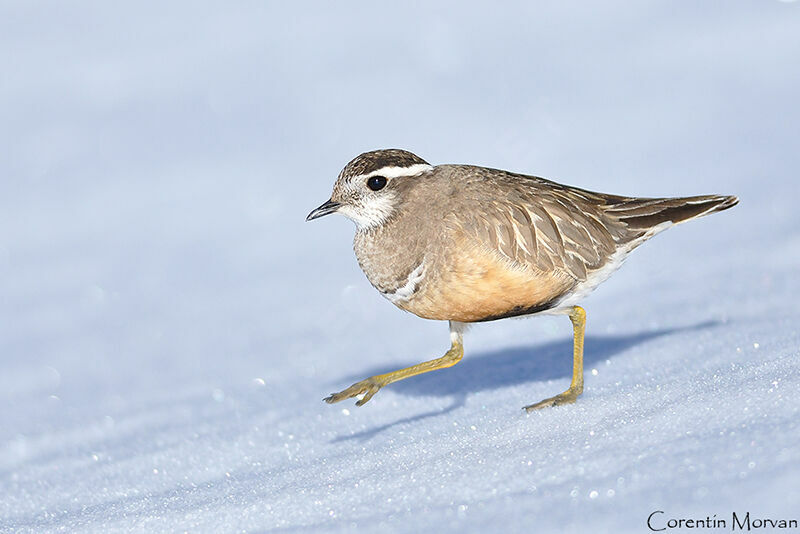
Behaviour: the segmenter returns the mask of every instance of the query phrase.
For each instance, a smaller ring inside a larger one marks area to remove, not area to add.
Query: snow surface
[[[644,532],[650,512],[686,518],[750,512],[757,517],[800,518],[800,216],[797,206],[800,159],[800,4],[764,1],[713,3],[640,2],[526,3],[500,8],[456,2],[399,6],[391,3],[3,2],[0,6],[0,498],[0,532],[112,531],[463,532]],[[351,156],[378,147],[406,147],[434,163],[471,163],[535,173],[589,189],[644,196],[737,193],[740,206],[669,231],[637,250],[619,272],[587,299],[586,392],[577,404],[526,415],[520,407],[561,391],[569,383],[571,331],[566,317],[507,320],[474,327],[466,336],[466,357],[454,368],[391,385],[365,406],[323,404],[321,398],[369,375],[441,355],[448,345],[447,326],[405,314],[380,297],[359,271],[350,249],[352,224],[340,217],[304,223],[305,214],[328,198],[335,176]]]

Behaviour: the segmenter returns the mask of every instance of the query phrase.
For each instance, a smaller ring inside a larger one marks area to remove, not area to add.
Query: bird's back
[[[436,167],[450,175],[458,185],[452,203],[452,222],[479,241],[483,246],[524,267],[544,272],[563,271],[577,281],[585,280],[592,272],[602,268],[622,249],[628,252],[663,229],[682,222],[731,207],[739,201],[736,197],[713,195],[676,198],[637,198],[594,192],[564,185],[541,178],[492,169],[457,165]]]

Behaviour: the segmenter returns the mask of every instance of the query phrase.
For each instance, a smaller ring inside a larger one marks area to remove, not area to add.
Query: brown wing
[[[472,209],[459,215],[464,231],[480,241],[483,245],[515,263],[540,272],[560,271],[579,281],[585,280],[588,273],[601,268],[618,248],[630,244],[634,247],[652,235],[655,227],[665,222],[678,223],[736,205],[736,197],[712,196],[677,198],[633,198],[592,192],[559,184],[541,178],[493,170],[474,168],[462,184],[464,197],[473,203]]]
[[[475,238],[483,245],[515,263],[539,272],[562,271],[576,280],[585,280],[587,272],[600,268],[616,249],[616,244],[625,231],[624,224],[604,217],[603,210],[609,201],[620,197],[604,196],[559,185],[542,179],[508,173],[494,174],[465,182],[464,197],[477,202],[481,199],[490,199],[458,215],[464,231]]]

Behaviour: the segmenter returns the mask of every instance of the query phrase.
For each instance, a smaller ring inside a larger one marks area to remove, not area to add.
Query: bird
[[[583,357],[586,312],[578,303],[619,268],[631,251],[657,234],[677,224],[730,208],[738,203],[737,196],[713,195],[667,198],[641,198],[600,193],[560,184],[540,177],[478,166],[455,164],[432,165],[420,157],[403,149],[384,149],[364,152],[347,163],[336,179],[330,199],[308,214],[307,222],[336,212],[354,221],[356,228],[353,246],[357,261],[370,283],[396,307],[426,319],[449,321],[451,347],[443,356],[399,370],[367,378],[323,399],[330,404],[356,397],[358,407],[369,401],[381,388],[403,379],[456,365],[464,355],[463,334],[468,324],[544,313],[568,315],[573,325],[573,367],[570,387],[562,393],[523,407],[528,412],[543,408],[574,403],[584,390]]]

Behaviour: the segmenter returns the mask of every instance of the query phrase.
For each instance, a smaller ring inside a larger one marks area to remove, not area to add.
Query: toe
[[[550,398],[531,405],[526,406],[522,409],[529,413],[533,411],[553,406],[555,405],[555,398]]]
[[[561,405],[575,403],[578,395],[571,392],[572,391],[568,391],[525,407],[523,409],[529,413],[536,410]]]
[[[367,402],[377,393],[380,388],[381,387],[373,385],[368,387],[364,397],[356,402],[356,406],[362,406]]]
[[[338,397],[338,394],[332,394],[322,400],[325,402],[331,404],[338,402],[343,399]]]
[[[332,394],[324,399],[323,400],[330,404],[338,402],[364,394],[364,397],[356,402],[356,406],[361,406],[370,400],[382,386],[371,379],[367,379],[354,384],[348,388],[340,392]]]

